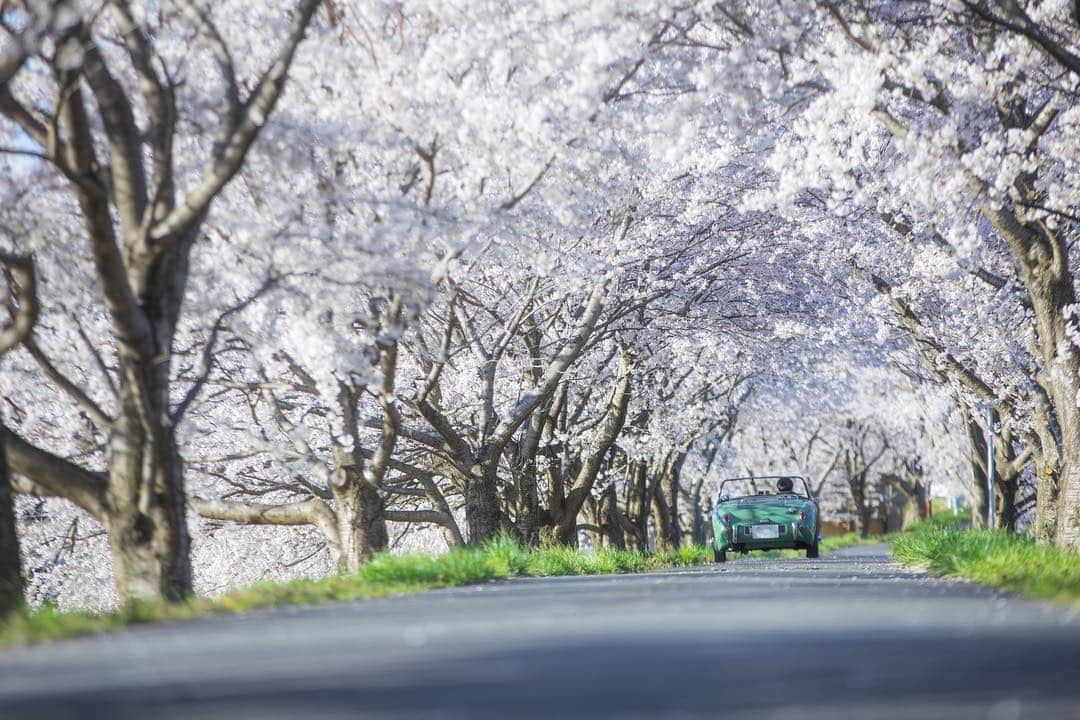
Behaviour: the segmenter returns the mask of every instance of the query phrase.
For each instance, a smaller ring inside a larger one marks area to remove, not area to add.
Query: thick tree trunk
[[[997,526],[1009,532],[1015,532],[1018,519],[1017,498],[1019,477],[1012,476],[1004,479],[996,488],[996,516],[998,520]]]
[[[706,546],[709,523],[709,519],[712,509],[711,500],[707,498],[703,499],[703,479],[699,478],[692,487],[690,495],[690,507],[691,521],[690,536],[692,544],[700,546]]]
[[[930,518],[930,498],[928,494],[928,483],[919,481],[915,483],[915,493],[913,501],[916,511],[916,518],[919,520],[926,520]]]
[[[555,543],[576,547],[578,543],[577,524],[578,516],[585,502],[590,497],[597,478],[613,446],[624,426],[630,398],[632,359],[628,349],[624,345],[621,349],[617,382],[608,404],[606,421],[600,431],[596,445],[584,459],[572,464],[574,475],[565,498],[561,496],[563,490],[561,482],[557,492],[552,492],[551,516],[556,525],[550,539]]]
[[[340,555],[337,562],[339,572],[348,573],[356,572],[363,563],[376,553],[386,549],[389,543],[383,499],[377,489],[366,482],[361,469],[352,465],[338,471],[332,484],[335,520],[340,547]]]
[[[542,528],[545,523],[539,508],[529,504],[519,510],[517,519],[514,525],[514,535],[523,546],[530,547],[539,546],[542,542]]]
[[[518,464],[520,468],[518,474],[516,521],[513,528],[518,539],[524,546],[535,547],[541,543],[541,528],[550,522],[540,503],[538,459],[540,443],[544,440],[550,440],[551,431],[564,404],[567,390],[564,383],[557,389],[551,402],[540,411],[536,411],[529,419],[519,450]]]
[[[474,465],[471,476],[465,486],[465,511],[469,545],[480,545],[497,536],[503,531],[502,514],[498,492],[497,470],[495,462],[488,461]]]
[[[153,437],[148,437],[138,422],[128,418],[122,418],[116,423],[108,447],[109,465],[105,523],[108,533],[118,592],[124,600],[178,600],[192,593],[192,582],[189,552],[190,541],[185,514],[185,503],[182,466],[171,428],[158,426]]]
[[[902,511],[902,517],[899,529],[903,530],[908,528],[915,523],[928,518],[928,500],[926,484],[916,477],[909,484],[897,483],[894,487],[900,491],[904,500]]]
[[[7,429],[0,417],[0,620],[10,611],[20,606],[23,601],[23,585],[19,542],[17,534],[11,475],[7,458]],[[9,288],[15,301],[8,299],[8,307],[15,309],[10,323],[0,327],[0,358],[31,336],[40,310],[36,290],[36,274],[32,256],[18,256],[0,252],[0,260],[9,276]]]
[[[635,549],[642,552],[649,550],[649,521],[653,503],[652,497],[655,489],[654,483],[650,482],[647,464],[644,460],[635,460],[633,464],[632,474],[633,480],[631,499],[628,509],[630,520],[635,529]]]
[[[1062,471],[1059,479],[1057,523],[1057,539],[1056,543],[1058,547],[1080,551],[1080,421],[1075,427],[1070,428],[1066,442],[1076,444],[1071,448],[1067,447],[1062,464]]]
[[[1077,382],[1080,371],[1080,357],[1069,336],[1064,309],[1076,305],[1071,275],[1057,276],[1050,266],[1031,268],[1025,264],[1025,278],[1035,311],[1038,345],[1045,365],[1040,377],[1040,383],[1047,391],[1060,439],[1059,474],[1040,472],[1038,489],[1044,497],[1037,498],[1037,504],[1042,510],[1037,532],[1047,536],[1052,529],[1055,533],[1055,544],[1060,547],[1080,550],[1080,410],[1077,406]]]
[[[7,430],[0,421],[0,620],[8,612],[20,606],[23,602],[23,585],[21,573],[20,551],[16,528],[12,488],[4,450],[3,435]]]
[[[541,536],[541,528],[545,524],[539,503],[536,464],[536,457],[534,455],[526,460],[521,472],[521,478],[518,484],[518,497],[516,519],[514,526],[515,535],[520,543],[528,547],[534,547],[540,544]]]
[[[1049,396],[1061,440],[1060,469],[1057,486],[1056,544],[1060,547],[1080,550],[1080,410],[1077,406],[1078,380],[1080,373],[1080,353],[1071,339],[1065,310],[1076,306],[1076,297],[1071,273],[1068,267],[1068,251],[1060,237],[1029,239],[1030,244],[1021,260],[1023,275],[1035,311],[1037,346],[1044,363],[1039,380]]]
[[[107,450],[108,478],[107,526],[119,594],[126,600],[179,600],[193,592],[183,470],[171,416],[171,352],[188,280],[190,250],[198,233],[198,223],[170,241],[170,247],[145,274],[149,277],[140,308],[148,336],[122,339],[118,342],[120,389],[118,400],[118,416],[111,427]]]
[[[1056,538],[1058,493],[1058,474],[1048,466],[1039,467],[1037,479],[1036,496],[1036,516],[1034,532],[1037,544],[1050,545],[1054,543]]]
[[[548,547],[559,545],[575,548],[579,546],[578,537],[577,517],[571,522],[564,522],[554,523],[552,526],[544,528],[541,533],[541,544]]]
[[[869,536],[872,513],[866,494],[866,471],[852,476],[848,476],[847,480],[854,507],[859,520],[859,532],[861,537],[865,538]]]
[[[863,503],[860,503],[858,509],[858,513],[860,521],[860,526],[859,530],[861,538],[867,538],[870,534],[870,526],[872,519],[872,509]]]
[[[968,463],[971,474],[971,483],[970,494],[972,501],[972,526],[978,528],[986,527],[988,523],[989,501],[986,472],[986,457],[987,449],[982,428],[976,424],[966,408],[961,409],[965,431],[969,442],[968,453]]]
[[[1035,223],[1024,224],[1009,207],[993,202],[983,206],[982,213],[1008,243],[1019,266],[1024,284],[1028,291],[1035,319],[1035,353],[1043,360],[1038,382],[1046,391],[1060,437],[1060,474],[1058,480],[1056,532],[1056,546],[1080,550],[1080,408],[1077,403],[1080,374],[1080,351],[1073,342],[1070,324],[1076,320],[1065,314],[1077,305],[1073,276],[1069,266],[1069,249],[1063,233]],[[1034,176],[1019,178],[1017,188],[1021,193],[1035,197]],[[973,187],[977,190],[984,189],[976,181]]]
[[[1036,484],[1036,515],[1034,527],[1034,535],[1037,543],[1043,545],[1052,545],[1056,539],[1060,445],[1060,433],[1050,401],[1045,391],[1040,385],[1035,390],[1035,431],[1039,441],[1035,460]]]
[[[1062,358],[1054,370],[1054,390],[1056,414],[1062,435],[1062,450],[1059,475],[1056,485],[1056,546],[1080,551],[1080,410],[1077,406],[1077,375],[1080,371],[1080,363],[1076,362],[1076,348],[1071,348],[1063,352],[1069,358]],[[1050,487],[1046,487],[1050,494],[1055,495]],[[1064,318],[1057,318],[1064,325]],[[1061,344],[1069,342],[1063,338]]]
[[[657,551],[671,551],[679,548],[681,541],[681,531],[678,513],[678,487],[679,479],[677,469],[666,463],[664,469],[655,481],[657,489],[653,496],[654,504],[654,523],[656,531],[655,547]]]
[[[626,546],[625,534],[622,527],[622,520],[618,506],[618,498],[614,483],[611,483],[605,488],[600,497],[598,513],[602,532],[602,536],[607,547],[625,550]]]
[[[574,472],[575,464],[565,453],[558,464],[550,464],[547,473],[549,486],[547,511],[548,521],[540,530],[540,545],[545,546],[552,546],[562,544],[576,546],[576,532],[570,539],[563,539],[560,529],[566,510],[566,482],[567,476]]]
[[[900,528],[902,530],[906,529],[921,519],[921,514],[918,510],[917,503],[909,500],[904,506]]]

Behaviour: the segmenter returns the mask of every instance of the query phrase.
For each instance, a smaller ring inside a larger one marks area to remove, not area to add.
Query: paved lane
[[[771,718],[1080,718],[1080,618],[1074,610],[1019,600],[967,584],[931,579],[890,564],[883,547],[851,549],[821,560],[754,561],[637,576],[531,579],[350,604],[260,612],[153,627],[0,654],[0,718],[357,718],[687,718],[706,717]]]

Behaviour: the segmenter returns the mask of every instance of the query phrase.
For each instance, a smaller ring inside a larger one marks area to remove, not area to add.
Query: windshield
[[[722,482],[719,494],[720,499],[750,496],[781,496],[811,498],[805,479],[799,476],[770,476],[768,477],[742,478],[729,479]]]

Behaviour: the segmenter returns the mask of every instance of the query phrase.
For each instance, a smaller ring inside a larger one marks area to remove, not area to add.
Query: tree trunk
[[[986,457],[987,449],[982,428],[976,424],[966,408],[961,409],[965,430],[969,443],[969,458],[968,462],[971,473],[972,525],[976,528],[988,527],[989,500],[987,488],[986,463]]]
[[[1056,538],[1058,493],[1058,475],[1048,467],[1041,467],[1038,472],[1036,493],[1036,518],[1034,531],[1036,542],[1042,545],[1049,545],[1054,544]]]
[[[112,425],[107,448],[108,482],[106,520],[118,591],[125,600],[179,600],[193,592],[183,472],[171,414],[171,352],[188,280],[190,250],[198,233],[198,223],[170,241],[170,247],[145,274],[149,278],[140,309],[146,325],[146,337],[118,339],[120,388],[117,404],[119,414]]]
[[[620,513],[618,507],[618,499],[614,483],[610,483],[601,494],[599,505],[600,526],[602,530],[602,535],[608,547],[623,550],[627,548],[624,532],[622,528]]]
[[[0,619],[9,612],[21,606],[23,602],[23,583],[21,574],[20,551],[16,528],[12,488],[4,451],[3,434],[7,431],[0,421]]]
[[[652,504],[651,494],[652,484],[648,482],[648,475],[645,461],[640,460],[629,460],[630,465],[629,474],[631,479],[629,485],[629,493],[627,501],[627,516],[634,529],[634,549],[642,552],[649,550],[648,535],[648,520]]]
[[[536,453],[534,449],[529,457],[525,458],[519,474],[516,520],[514,524],[515,535],[524,546],[534,547],[540,544],[541,527],[544,523],[539,503],[538,488],[538,476],[536,464]]]
[[[707,542],[707,531],[712,508],[711,500],[707,498],[703,501],[703,478],[699,478],[692,486],[690,496],[691,529],[690,534],[692,545],[705,546]]]
[[[870,507],[864,503],[860,503],[858,507],[858,513],[860,521],[860,535],[863,539],[869,537],[870,533],[870,525],[872,518],[872,511]]]
[[[916,480],[907,488],[896,486],[901,490],[904,500],[902,511],[902,517],[899,530],[905,530],[915,523],[927,518],[927,489],[925,483]]]
[[[541,441],[550,440],[552,429],[564,405],[567,391],[566,385],[562,384],[556,391],[552,400],[529,418],[519,451],[518,466],[519,464],[516,520],[514,529],[519,540],[524,546],[535,547],[541,544],[541,529],[549,520],[540,505],[538,458]]]
[[[1077,406],[1077,380],[1080,373],[1080,351],[1073,345],[1064,311],[1077,305],[1072,276],[1068,268],[1067,251],[1060,238],[1051,238],[1049,242],[1033,242],[1021,263],[1023,274],[1035,312],[1037,344],[1044,363],[1039,381],[1048,392],[1061,438],[1060,473],[1057,486],[1056,544],[1060,547],[1080,550],[1080,410]]]
[[[655,479],[656,490],[653,496],[654,504],[654,522],[656,530],[656,537],[655,546],[657,551],[671,551],[679,548],[681,539],[681,532],[678,514],[678,471],[673,465],[665,462],[661,473]]]
[[[7,613],[23,604],[23,585],[19,541],[17,536],[12,484],[6,449],[7,443],[7,430],[0,416],[0,621]],[[31,336],[40,310],[36,289],[36,274],[33,258],[0,252],[0,262],[4,267],[12,297],[6,299],[12,321],[0,328],[0,360],[8,352]]]
[[[337,533],[340,544],[340,556],[338,560],[338,571],[344,573],[355,573],[363,563],[376,553],[388,548],[389,538],[386,524],[384,502],[377,489],[366,482],[361,469],[354,466],[348,466],[337,471],[332,488]]]
[[[1060,453],[1060,433],[1049,398],[1041,385],[1035,387],[1035,431],[1039,441],[1035,461],[1036,483],[1036,516],[1034,528],[1034,535],[1037,543],[1043,545],[1052,545],[1056,539],[1059,461]]]
[[[1056,546],[1080,550],[1080,409],[1077,405],[1080,353],[1071,336],[1076,322],[1069,311],[1078,304],[1069,262],[1069,249],[1063,232],[1056,232],[1041,224],[1023,223],[1010,208],[994,201],[982,206],[982,213],[1007,242],[1021,270],[1020,274],[1027,289],[1035,319],[1034,350],[1043,362],[1037,381],[1046,390],[1060,436],[1060,474],[1058,480],[1056,531]],[[1034,175],[1017,179],[1017,189],[1027,196],[1035,198]]]
[[[1017,500],[1019,485],[1019,477],[1014,475],[1007,478],[1003,478],[1001,483],[997,486],[996,499],[996,515],[998,519],[997,526],[1009,532],[1015,532],[1018,519]]]
[[[539,508],[529,503],[519,509],[517,519],[514,525],[514,535],[523,546],[530,547],[536,547],[542,544],[542,531],[544,520]]]
[[[916,516],[918,520],[926,520],[930,518],[930,509],[931,509],[928,484],[920,480],[915,483],[915,494],[913,501],[916,508]]]
[[[555,523],[552,526],[544,528],[541,533],[541,545],[549,547],[559,545],[567,547],[575,548],[579,546],[578,539],[578,531],[577,520],[576,516],[572,522],[566,521]]]
[[[1061,390],[1062,404],[1071,403],[1075,406],[1058,415],[1067,415],[1061,422],[1063,434],[1063,454],[1057,490],[1058,507],[1056,528],[1057,534],[1056,543],[1058,547],[1080,551],[1080,417],[1077,412],[1075,384],[1070,380],[1061,380],[1068,388]]]
[[[480,545],[499,535],[503,531],[502,515],[498,493],[497,471],[496,462],[477,462],[472,469],[472,474],[465,486],[465,511],[469,545]]]
[[[849,489],[859,522],[859,532],[861,537],[866,538],[870,533],[870,523],[872,516],[872,510],[869,504],[866,491],[867,473],[864,471],[847,477]]]
[[[171,427],[158,425],[150,436],[133,416],[135,410],[117,420],[108,447],[109,466],[105,524],[108,534],[118,592],[126,600],[179,600],[191,593],[192,585],[182,468]]]
[[[557,544],[577,546],[577,519],[583,505],[590,497],[597,478],[613,446],[624,426],[630,395],[632,359],[628,349],[624,345],[621,349],[616,385],[607,406],[607,418],[599,433],[596,445],[584,459],[572,464],[575,472],[566,497],[561,497],[562,487],[552,497],[551,515],[556,525],[551,537]]]

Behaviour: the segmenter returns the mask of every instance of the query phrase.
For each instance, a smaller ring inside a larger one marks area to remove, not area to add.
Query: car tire
[[[727,554],[726,549],[721,550],[714,548],[714,563],[725,563],[727,560]]]
[[[816,541],[814,544],[807,546],[806,553],[806,557],[809,559],[814,559],[819,558],[819,545]]]

